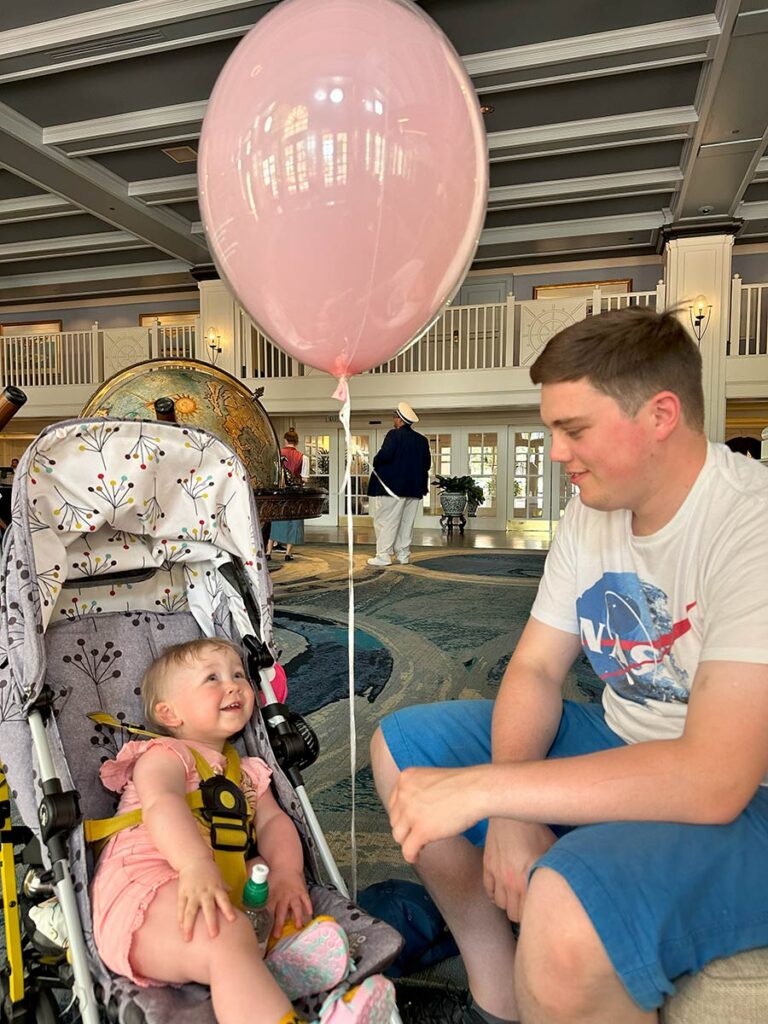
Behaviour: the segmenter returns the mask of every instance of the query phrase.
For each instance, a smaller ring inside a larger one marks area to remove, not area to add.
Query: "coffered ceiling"
[[[768,2],[755,0],[422,0],[421,6],[440,24],[460,53],[484,106],[490,164],[489,209],[474,267],[493,269],[524,263],[655,253],[669,227],[738,227],[737,243],[768,242]],[[243,34],[277,4],[263,0],[6,0],[0,7],[0,307],[14,302],[187,289],[210,263],[198,207],[195,156],[208,97],[221,67]]]

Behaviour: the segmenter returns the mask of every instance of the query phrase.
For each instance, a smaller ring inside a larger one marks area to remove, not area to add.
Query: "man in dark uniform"
[[[374,456],[368,490],[377,543],[376,556],[368,560],[368,565],[389,566],[394,553],[401,564],[408,564],[414,521],[421,501],[428,490],[428,477],[431,464],[431,455],[427,439],[412,429],[412,425],[420,420],[408,403],[399,402],[393,418],[393,429],[389,430],[379,452]]]

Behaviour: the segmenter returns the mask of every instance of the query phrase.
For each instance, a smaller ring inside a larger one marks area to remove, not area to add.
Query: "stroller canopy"
[[[52,622],[111,611],[191,611],[205,634],[213,634],[217,617],[244,609],[238,595],[217,571],[225,562],[238,561],[259,614],[259,634],[271,644],[271,592],[256,510],[245,467],[231,450],[205,430],[176,424],[99,418],[59,423],[43,432],[24,455],[16,475],[13,492],[13,518],[4,549],[2,637],[15,683],[23,679],[23,693],[16,696],[22,706],[35,700],[45,676],[43,634]]]

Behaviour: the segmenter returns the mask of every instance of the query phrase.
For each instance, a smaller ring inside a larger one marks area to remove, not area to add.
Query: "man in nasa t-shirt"
[[[762,785],[768,771],[768,469],[705,439],[700,351],[674,315],[635,308],[588,318],[555,335],[530,369],[533,381],[542,384],[541,417],[552,432],[552,454],[578,489],[557,531],[532,613],[510,661],[496,701],[456,701],[404,709],[384,718],[372,744],[374,776],[405,859],[416,863],[461,949],[472,995],[463,1024],[496,1024],[500,1021],[649,1024],[681,975],[694,973],[713,959],[768,943],[768,787]],[[560,691],[573,662],[583,652],[604,684],[602,705],[563,701]],[[509,930],[509,920],[521,922],[519,943]]]

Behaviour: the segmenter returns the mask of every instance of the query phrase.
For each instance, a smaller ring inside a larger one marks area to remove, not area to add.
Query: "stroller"
[[[13,487],[13,523],[4,540],[0,596],[0,859],[8,963],[2,977],[3,1021],[105,1020],[130,1024],[212,1024],[214,1017],[206,987],[143,988],[106,970],[93,944],[88,884],[93,862],[81,821],[113,815],[116,799],[99,783],[99,763],[114,756],[130,736],[114,726],[87,717],[101,711],[127,724],[143,722],[138,684],[146,668],[166,647],[204,635],[229,637],[247,648],[250,679],[265,696],[264,718],[257,708],[237,744],[241,753],[260,756],[271,766],[276,797],[296,824],[303,841],[308,882],[315,913],[333,915],[348,932],[355,963],[351,984],[383,968],[395,958],[403,941],[397,932],[352,905],[302,787],[299,767],[313,736],[275,698],[270,683],[274,663],[271,590],[255,505],[243,465],[229,448],[202,429],[162,422],[93,419],[67,421],[47,428],[24,454]],[[53,944],[34,927],[35,906],[53,891],[59,902],[67,939]],[[335,887],[319,884],[319,858]],[[11,824],[11,795],[24,825]],[[22,894],[18,894],[17,869],[27,868]],[[272,736],[286,765],[283,771],[269,742]]]

